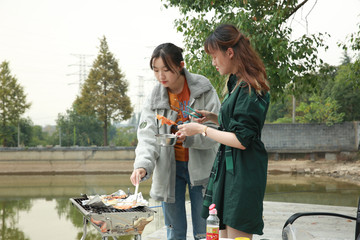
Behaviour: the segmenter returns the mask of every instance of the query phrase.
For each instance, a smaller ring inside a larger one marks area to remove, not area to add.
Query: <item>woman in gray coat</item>
[[[182,49],[169,42],[158,46],[153,52],[150,62],[150,66],[158,82],[146,100],[142,111],[137,135],[138,141],[134,166],[134,170],[130,178],[134,185],[152,176],[152,184],[150,192],[150,196],[154,199],[162,202],[168,240],[172,239],[181,240],[186,239],[187,226],[185,204],[185,192],[188,185],[191,204],[194,239],[198,239],[206,234],[206,221],[200,216],[203,199],[203,195],[218,146],[216,142],[202,135],[178,138],[178,141],[174,147],[162,147],[156,144],[155,135],[161,133],[176,134],[178,125],[192,121],[190,117],[184,110],[192,113],[191,109],[201,109],[213,112],[218,112],[220,108],[220,102],[215,90],[207,78],[200,75],[189,73],[184,67],[184,62],[182,54]],[[178,124],[169,126],[156,118],[159,114],[177,123]],[[208,127],[216,127],[213,123],[207,122]]]

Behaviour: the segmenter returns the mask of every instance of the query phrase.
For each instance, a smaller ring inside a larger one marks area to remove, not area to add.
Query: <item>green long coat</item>
[[[270,101],[270,97],[268,93],[261,95],[257,94],[253,88],[249,93],[249,88],[244,81],[231,93],[236,84],[236,76],[231,76],[228,82],[228,87],[229,93],[223,101],[219,116],[220,129],[229,132],[234,132],[242,145],[247,149],[243,150],[222,145],[220,146],[212,171],[204,200],[203,216],[205,219],[208,215],[208,208],[211,203],[215,203],[220,221],[220,229],[225,229],[225,225],[247,233],[262,235],[262,231],[264,226],[263,217],[263,202],[266,186],[268,157],[264,145],[261,140],[261,131],[263,127]]]

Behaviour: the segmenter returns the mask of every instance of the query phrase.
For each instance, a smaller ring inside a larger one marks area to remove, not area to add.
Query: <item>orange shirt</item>
[[[185,78],[184,86],[182,92],[178,94],[174,94],[168,91],[169,99],[170,106],[175,106],[178,108],[188,111],[185,107],[189,105],[190,92],[186,79]],[[188,149],[183,147],[181,142],[175,144],[175,159],[178,161],[188,161],[189,159]],[[189,121],[189,115],[173,107],[171,107],[171,109],[178,112],[177,119],[174,121],[178,124],[182,124],[188,121]],[[176,133],[178,130],[177,126],[173,125],[171,129],[171,133]]]

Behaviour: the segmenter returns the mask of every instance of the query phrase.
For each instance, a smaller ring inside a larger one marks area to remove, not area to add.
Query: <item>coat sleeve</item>
[[[234,132],[236,136],[240,142],[244,147],[248,147],[252,141],[259,139],[261,134],[261,130],[266,112],[267,107],[268,103],[263,101],[263,99],[259,96],[252,90],[251,94],[249,93],[248,88],[243,88],[239,91],[234,107],[233,114],[230,118],[229,125],[227,131]]]
[[[216,91],[212,86],[211,89],[195,100],[194,104],[194,108],[197,109],[206,110],[217,114],[219,113],[221,104]],[[198,134],[193,136],[187,137],[186,138],[183,145],[186,149],[187,148],[206,149],[213,148],[214,144],[218,143],[210,138],[208,138],[201,135],[203,134]],[[219,127],[215,124],[211,122],[207,122],[204,124],[208,126],[208,127],[217,128]]]
[[[150,95],[145,102],[141,114],[139,124],[137,132],[138,143],[135,152],[136,155],[134,165],[134,169],[141,168],[145,168],[147,173],[143,180],[148,179],[152,174],[155,167],[156,160],[158,159],[160,150],[158,145],[156,144],[156,140],[154,136],[158,133],[157,127],[157,123],[155,113],[155,111],[151,110],[150,105]]]

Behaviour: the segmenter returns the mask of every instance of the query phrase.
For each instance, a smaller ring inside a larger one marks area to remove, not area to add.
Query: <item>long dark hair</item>
[[[150,67],[153,71],[153,63],[154,59],[156,59],[160,57],[163,61],[166,67],[167,68],[172,72],[176,72],[175,66],[176,67],[180,66],[182,61],[184,61],[182,53],[183,49],[171,43],[163,43],[156,47],[153,52],[150,61]],[[180,72],[180,74],[184,75],[185,74],[183,68]]]
[[[267,80],[267,76],[264,65],[262,61],[256,52],[252,47],[248,38],[238,30],[235,26],[228,24],[224,24],[217,27],[213,33],[206,39],[204,46],[206,53],[210,54],[215,51],[218,50],[225,52],[230,48],[232,48],[234,52],[234,56],[236,61],[238,65],[237,68],[238,70],[236,74],[239,77],[238,84],[242,81],[245,81],[248,85],[252,87],[258,92],[263,92],[265,93],[270,90]]]

